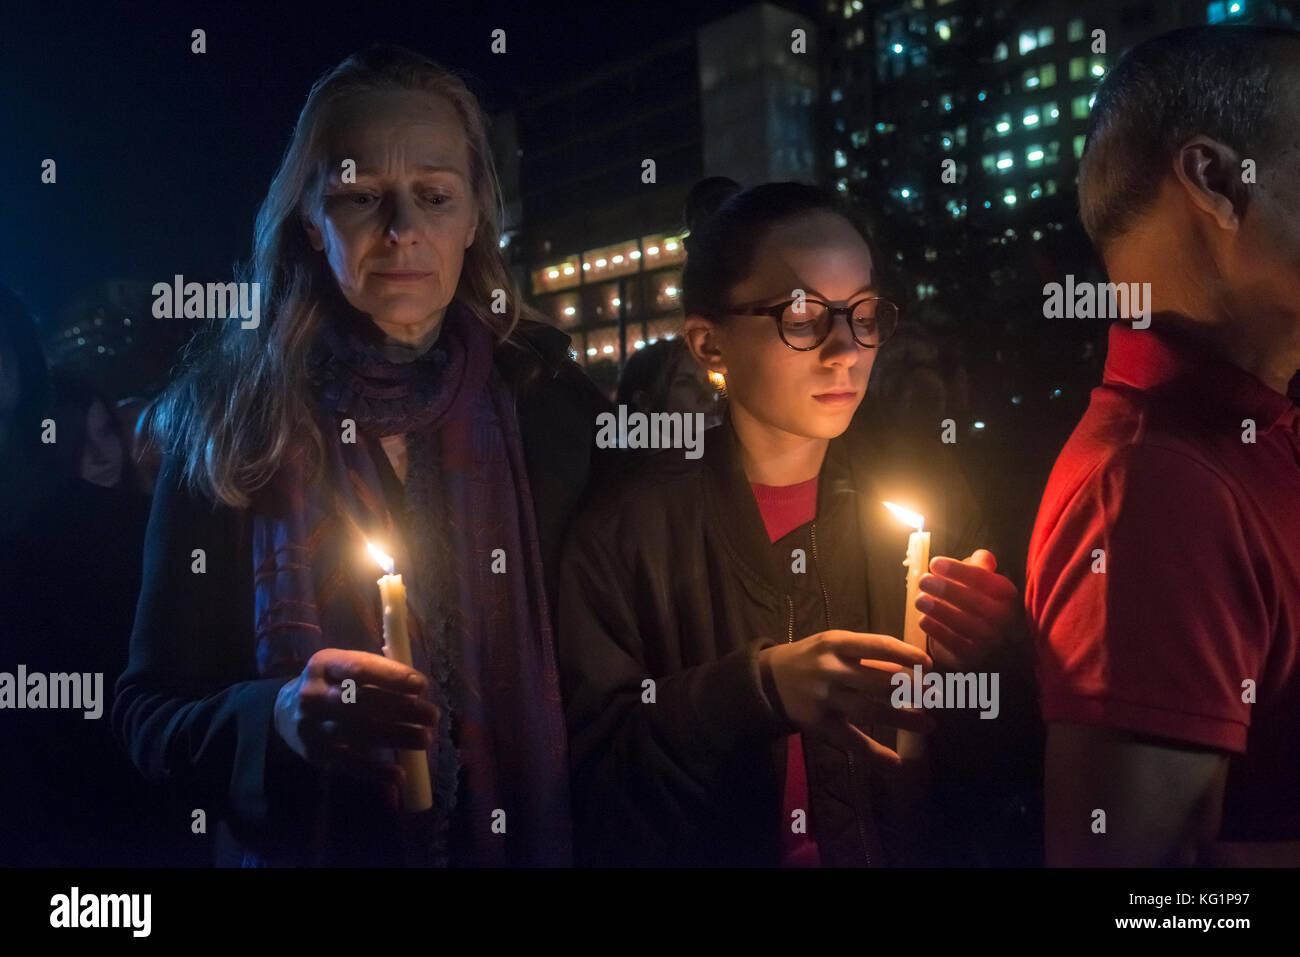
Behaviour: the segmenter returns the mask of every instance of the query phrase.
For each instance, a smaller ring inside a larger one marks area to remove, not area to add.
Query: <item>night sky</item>
[[[378,40],[401,43],[471,75],[470,84],[489,112],[511,106],[519,97],[581,78],[585,73],[748,5],[746,0],[656,0],[652,3],[279,3],[260,6],[189,4],[185,7],[95,4],[77,10],[7,9],[0,41],[0,175],[8,186],[0,203],[0,281],[17,291],[44,320],[90,285],[109,278],[166,279],[176,273],[222,278],[250,252],[253,219],[313,80],[350,53]],[[490,31],[507,30],[508,55],[489,53]],[[57,184],[41,184],[41,162],[48,157],[57,162]],[[207,30],[207,53],[191,53],[191,29]]]

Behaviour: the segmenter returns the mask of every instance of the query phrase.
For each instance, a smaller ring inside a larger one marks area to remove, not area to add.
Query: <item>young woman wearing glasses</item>
[[[996,572],[975,507],[934,436],[900,436],[860,414],[874,356],[897,326],[899,308],[885,293],[868,242],[832,198],[811,186],[776,182],[741,191],[733,181],[715,178],[698,183],[687,202],[687,260],[681,282],[687,339],[696,362],[725,377],[729,408],[720,426],[706,432],[702,458],[667,449],[598,498],[575,526],[561,566],[560,669],[568,721],[578,856],[583,863],[815,866],[970,862],[942,809],[942,765],[972,714],[893,707],[893,672],[973,670],[1004,640],[1018,608],[1016,587]],[[883,507],[887,499],[922,513],[933,538],[936,559],[918,600],[929,653],[902,642],[907,529]],[[904,766],[893,746],[897,729],[928,733],[927,758]]]

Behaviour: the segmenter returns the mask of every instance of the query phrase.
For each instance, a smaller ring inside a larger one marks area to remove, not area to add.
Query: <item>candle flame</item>
[[[924,522],[924,516],[918,513],[911,511],[893,503],[886,501],[881,503],[886,506],[894,516],[904,523],[919,531],[923,530]]]
[[[381,567],[390,575],[395,574],[395,564],[393,558],[378,548],[372,543],[367,542],[367,548],[370,554]]]

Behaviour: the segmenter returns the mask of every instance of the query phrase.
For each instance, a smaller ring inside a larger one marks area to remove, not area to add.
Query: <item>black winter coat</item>
[[[816,519],[771,544],[743,469],[730,420],[705,433],[704,456],[694,461],[671,449],[645,459],[641,472],[605,492],[581,517],[566,547],[560,583],[560,669],[569,727],[578,861],[599,864],[779,865],[787,736],[795,730],[765,693],[756,655],[764,647],[834,628],[901,636],[905,601],[905,555],[909,531],[880,504],[883,499],[917,503],[933,533],[931,554],[965,558],[977,547],[990,547],[978,507],[947,451],[936,442],[928,448],[875,422],[864,409],[848,434],[831,441],[820,476]],[[928,773],[904,778],[877,769],[812,734],[804,734],[812,830],[825,865],[1031,863],[1039,825],[1034,815],[1041,749],[1028,644],[1019,628],[1002,649],[976,667],[1000,672],[1001,720],[980,720],[975,710],[931,712],[940,722],[930,741]],[[877,725],[862,730],[893,748],[894,729]],[[806,555],[806,573],[794,572],[795,548]]]
[[[273,708],[280,687],[295,675],[261,677],[255,663],[253,567],[249,512],[214,504],[179,483],[177,462],[164,459],[145,542],[144,575],[131,642],[130,664],[119,679],[112,717],[114,732],[146,779],[166,784],[185,808],[203,808],[219,835],[218,864],[240,864],[247,848],[260,860],[293,864],[377,865],[419,863],[403,853],[402,829],[420,827],[411,817],[384,813],[377,789],[367,790],[334,775],[323,775],[287,748],[273,728]],[[497,347],[496,366],[515,388],[528,475],[538,524],[544,568],[554,609],[556,566],[563,537],[582,500],[592,466],[596,416],[609,405],[568,355],[568,336],[547,325],[524,321],[512,343]],[[307,825],[322,802],[329,803],[330,834],[323,857],[306,859]],[[370,441],[371,453],[390,487],[399,484],[378,441]],[[206,575],[191,574],[191,549],[206,550]]]

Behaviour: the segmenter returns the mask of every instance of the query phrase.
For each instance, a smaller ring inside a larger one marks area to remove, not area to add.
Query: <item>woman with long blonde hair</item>
[[[558,542],[585,488],[600,397],[568,355],[568,336],[528,315],[499,247],[501,198],[480,106],[458,75],[401,47],[375,47],[345,60],[314,84],[257,218],[253,255],[242,277],[261,299],[260,323],[215,319],[187,351],[188,369],[151,411],[147,428],[164,455],[151,521],[129,667],[119,682],[113,727],[144,775],[175,788],[185,810],[200,806],[223,821],[220,862],[335,864],[564,864],[570,857],[565,741],[554,665],[551,582]],[[413,667],[384,657],[377,566],[366,545],[390,554],[408,589]],[[426,752],[433,808],[410,814],[399,797],[404,775],[394,749]]]

